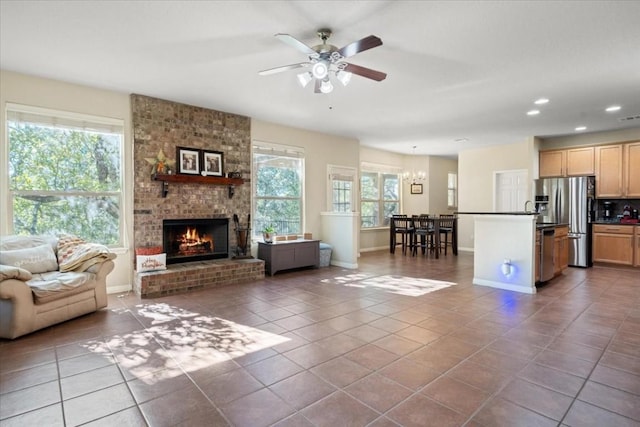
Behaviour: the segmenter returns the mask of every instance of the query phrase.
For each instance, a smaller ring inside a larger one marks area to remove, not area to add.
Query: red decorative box
[[[631,218],[624,218],[620,219],[620,221],[621,224],[635,224],[639,223],[639,219]]]
[[[154,246],[150,247],[140,247],[135,249],[136,256],[137,255],[155,255],[160,254],[164,251],[163,250],[162,246]]]

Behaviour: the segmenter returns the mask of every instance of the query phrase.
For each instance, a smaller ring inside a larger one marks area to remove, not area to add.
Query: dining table
[[[457,256],[458,252],[457,223],[458,219],[457,217],[449,218],[443,218],[429,217],[428,220],[432,225],[434,234],[435,258],[439,258],[441,243],[441,225],[445,224],[452,223],[451,234],[451,241],[452,253]],[[390,252],[395,253],[396,237],[396,229],[394,221],[392,217],[390,220]]]

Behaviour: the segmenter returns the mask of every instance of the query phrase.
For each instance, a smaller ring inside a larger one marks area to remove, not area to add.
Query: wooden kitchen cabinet
[[[569,248],[568,243],[568,226],[559,226],[555,228],[554,247],[554,276],[561,274],[568,266],[568,252]]]
[[[536,283],[540,282],[541,274],[541,258],[542,254],[541,237],[541,230],[536,230],[535,238],[534,273],[534,280]]]
[[[626,225],[604,224],[594,224],[593,229],[593,260],[596,262],[604,262],[632,266],[634,263],[634,230],[637,226]]]
[[[634,266],[639,267],[640,267],[640,226],[634,226],[635,230],[635,246],[634,251],[635,255]]]
[[[622,158],[623,152],[623,145],[610,145],[606,146],[600,146],[596,147],[596,197],[603,198],[617,198],[622,197],[623,171],[623,162]]]
[[[596,151],[596,197],[601,198],[640,198],[640,142],[634,142],[632,143],[595,147]]]
[[[553,177],[560,177],[564,176],[566,161],[566,150],[555,150],[553,151],[541,151],[539,154],[539,174],[540,178]]]
[[[594,175],[595,171],[595,147],[582,147],[562,150],[543,151],[539,153],[539,175],[541,178],[550,177],[560,177],[579,176]]]
[[[635,142],[633,143],[625,144],[623,154],[624,168],[625,172],[624,175],[623,188],[626,198],[640,198],[640,142]]]
[[[594,175],[595,171],[595,147],[582,147],[584,148],[567,149],[566,160],[567,164],[566,169],[566,176],[581,176]]]

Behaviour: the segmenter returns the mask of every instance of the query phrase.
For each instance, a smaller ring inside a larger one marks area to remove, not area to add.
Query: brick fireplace
[[[145,283],[152,280],[147,276],[135,278],[136,292],[143,296],[157,296],[200,287],[216,286],[264,277],[263,261],[257,260],[247,260],[243,263],[228,259],[228,254],[233,253],[236,246],[235,234],[229,224],[233,214],[247,218],[251,205],[251,158],[250,119],[247,117],[140,95],[131,94],[134,161],[134,244],[136,248],[148,246],[164,246],[163,221],[168,220],[178,221],[207,219],[223,221],[226,225],[226,251],[221,252],[214,248],[214,260],[197,259],[195,263],[171,264],[168,271],[153,276],[153,284]],[[152,179],[152,164],[161,151],[170,160],[176,161],[178,147],[218,152],[223,153],[222,171],[225,175],[230,172],[239,172],[245,184],[235,186],[232,198],[227,186],[196,181],[172,182],[165,188],[163,182]],[[225,279],[218,281],[213,280],[211,271],[224,264]],[[202,279],[195,282],[189,278],[192,271],[198,271]],[[235,264],[241,272],[231,274]],[[152,288],[145,289],[146,284]]]

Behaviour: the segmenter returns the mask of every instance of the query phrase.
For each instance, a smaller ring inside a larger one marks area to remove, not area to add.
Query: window
[[[388,226],[390,216],[400,212],[400,173],[395,171],[390,172],[374,171],[372,166],[363,165],[363,171],[361,175],[361,228],[371,228],[375,227]]]
[[[328,207],[331,212],[351,212],[352,210],[354,195],[354,190],[353,185],[357,173],[355,168],[328,165],[329,189],[329,200]]]
[[[449,208],[457,208],[457,173],[453,173],[449,172],[448,175],[447,199],[447,203]]]
[[[303,229],[304,152],[300,148],[279,146],[262,143],[253,145],[253,193],[254,197],[253,218],[253,237],[259,237],[266,226],[273,225],[277,234],[301,234]]]
[[[87,240],[114,246],[123,246],[122,172],[121,168],[124,139],[122,120],[111,119],[9,104],[7,108],[8,159],[9,181],[9,213],[12,217],[12,232],[16,234],[50,234],[67,233],[77,235]]]

